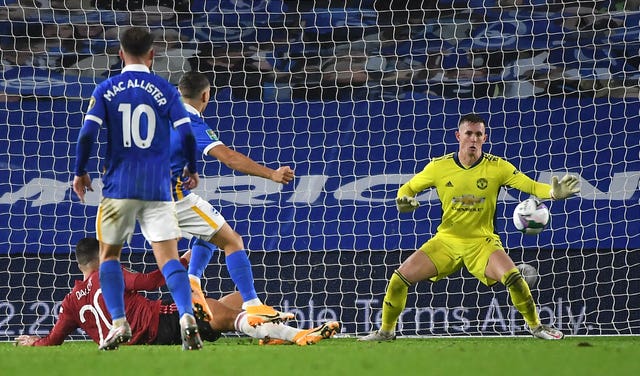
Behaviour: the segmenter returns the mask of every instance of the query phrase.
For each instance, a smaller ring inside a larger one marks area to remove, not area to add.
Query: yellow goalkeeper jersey
[[[494,225],[495,219],[497,200],[501,187],[511,187],[536,196],[541,199],[549,199],[551,186],[547,184],[536,182],[518,170],[510,163],[500,157],[485,153],[481,157],[474,165],[466,169],[459,161],[456,152],[431,160],[423,170],[417,174],[399,189],[397,197],[408,196],[412,197],[429,188],[435,188],[442,205],[442,221],[438,228],[440,234],[466,238],[485,237],[495,233]]]

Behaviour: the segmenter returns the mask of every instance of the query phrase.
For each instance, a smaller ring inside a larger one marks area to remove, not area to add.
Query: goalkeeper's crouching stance
[[[421,171],[399,189],[396,202],[399,213],[412,212],[420,206],[415,196],[428,188],[436,188],[442,207],[442,219],[436,234],[411,255],[392,275],[388,284],[382,307],[382,321],[380,329],[359,339],[363,341],[383,341],[395,339],[395,330],[398,319],[405,307],[409,286],[423,280],[438,281],[464,267],[485,285],[490,286],[500,282],[507,288],[513,305],[522,315],[533,337],[550,340],[563,339],[563,333],[552,327],[541,323],[530,289],[512,260],[504,250],[500,238],[494,231],[494,222],[497,200],[501,188],[505,186],[514,188],[542,199],[559,200],[569,198],[579,192],[577,177],[568,175],[559,180],[553,176],[551,184],[536,182],[519,171],[510,163],[499,157],[482,152],[482,144],[486,141],[485,122],[479,115],[472,114],[461,117],[456,135],[459,145],[459,151],[434,159]]]

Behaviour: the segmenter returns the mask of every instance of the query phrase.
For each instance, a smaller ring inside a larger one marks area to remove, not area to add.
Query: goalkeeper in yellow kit
[[[406,260],[394,272],[389,281],[383,303],[381,328],[359,339],[363,341],[381,341],[395,339],[395,329],[398,318],[405,308],[409,285],[423,280],[438,281],[466,266],[469,272],[486,285],[490,286],[499,281],[507,287],[514,306],[522,315],[534,337],[551,340],[563,338],[563,333],[550,326],[542,325],[530,290],[514,263],[504,250],[500,238],[494,231],[494,221],[498,194],[502,186],[508,186],[544,199],[561,200],[579,193],[577,177],[568,175],[559,180],[554,176],[550,185],[534,181],[519,171],[510,163],[499,157],[482,152],[482,144],[486,141],[485,122],[481,117],[471,114],[461,117],[456,137],[459,142],[459,151],[434,159],[421,171],[399,189],[396,201],[399,212],[411,212],[420,205],[414,196],[426,189],[435,187],[442,206],[442,220],[435,236],[425,243]]]

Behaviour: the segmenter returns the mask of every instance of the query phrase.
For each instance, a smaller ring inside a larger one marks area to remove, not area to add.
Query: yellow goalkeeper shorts
[[[428,279],[433,282],[440,280],[459,270],[465,266],[469,272],[484,284],[490,286],[498,282],[485,276],[485,271],[490,255],[497,250],[504,249],[498,235],[479,238],[465,239],[437,234],[418,249],[427,255],[435,265],[439,275]]]

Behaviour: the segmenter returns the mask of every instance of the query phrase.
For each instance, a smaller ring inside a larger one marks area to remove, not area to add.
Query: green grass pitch
[[[202,351],[184,352],[177,346],[124,346],[114,352],[99,352],[94,342],[67,342],[61,346],[44,348],[14,347],[12,343],[0,343],[0,375],[110,375],[114,376],[171,375],[239,375],[381,375],[392,376],[415,375],[490,375],[539,376],[578,375],[640,375],[640,336],[597,337],[568,337],[561,341],[543,341],[528,337],[493,338],[401,338],[395,341],[380,343],[363,343],[351,338],[340,338],[323,341],[313,346],[258,346],[255,339],[228,337],[213,343],[206,343]]]

